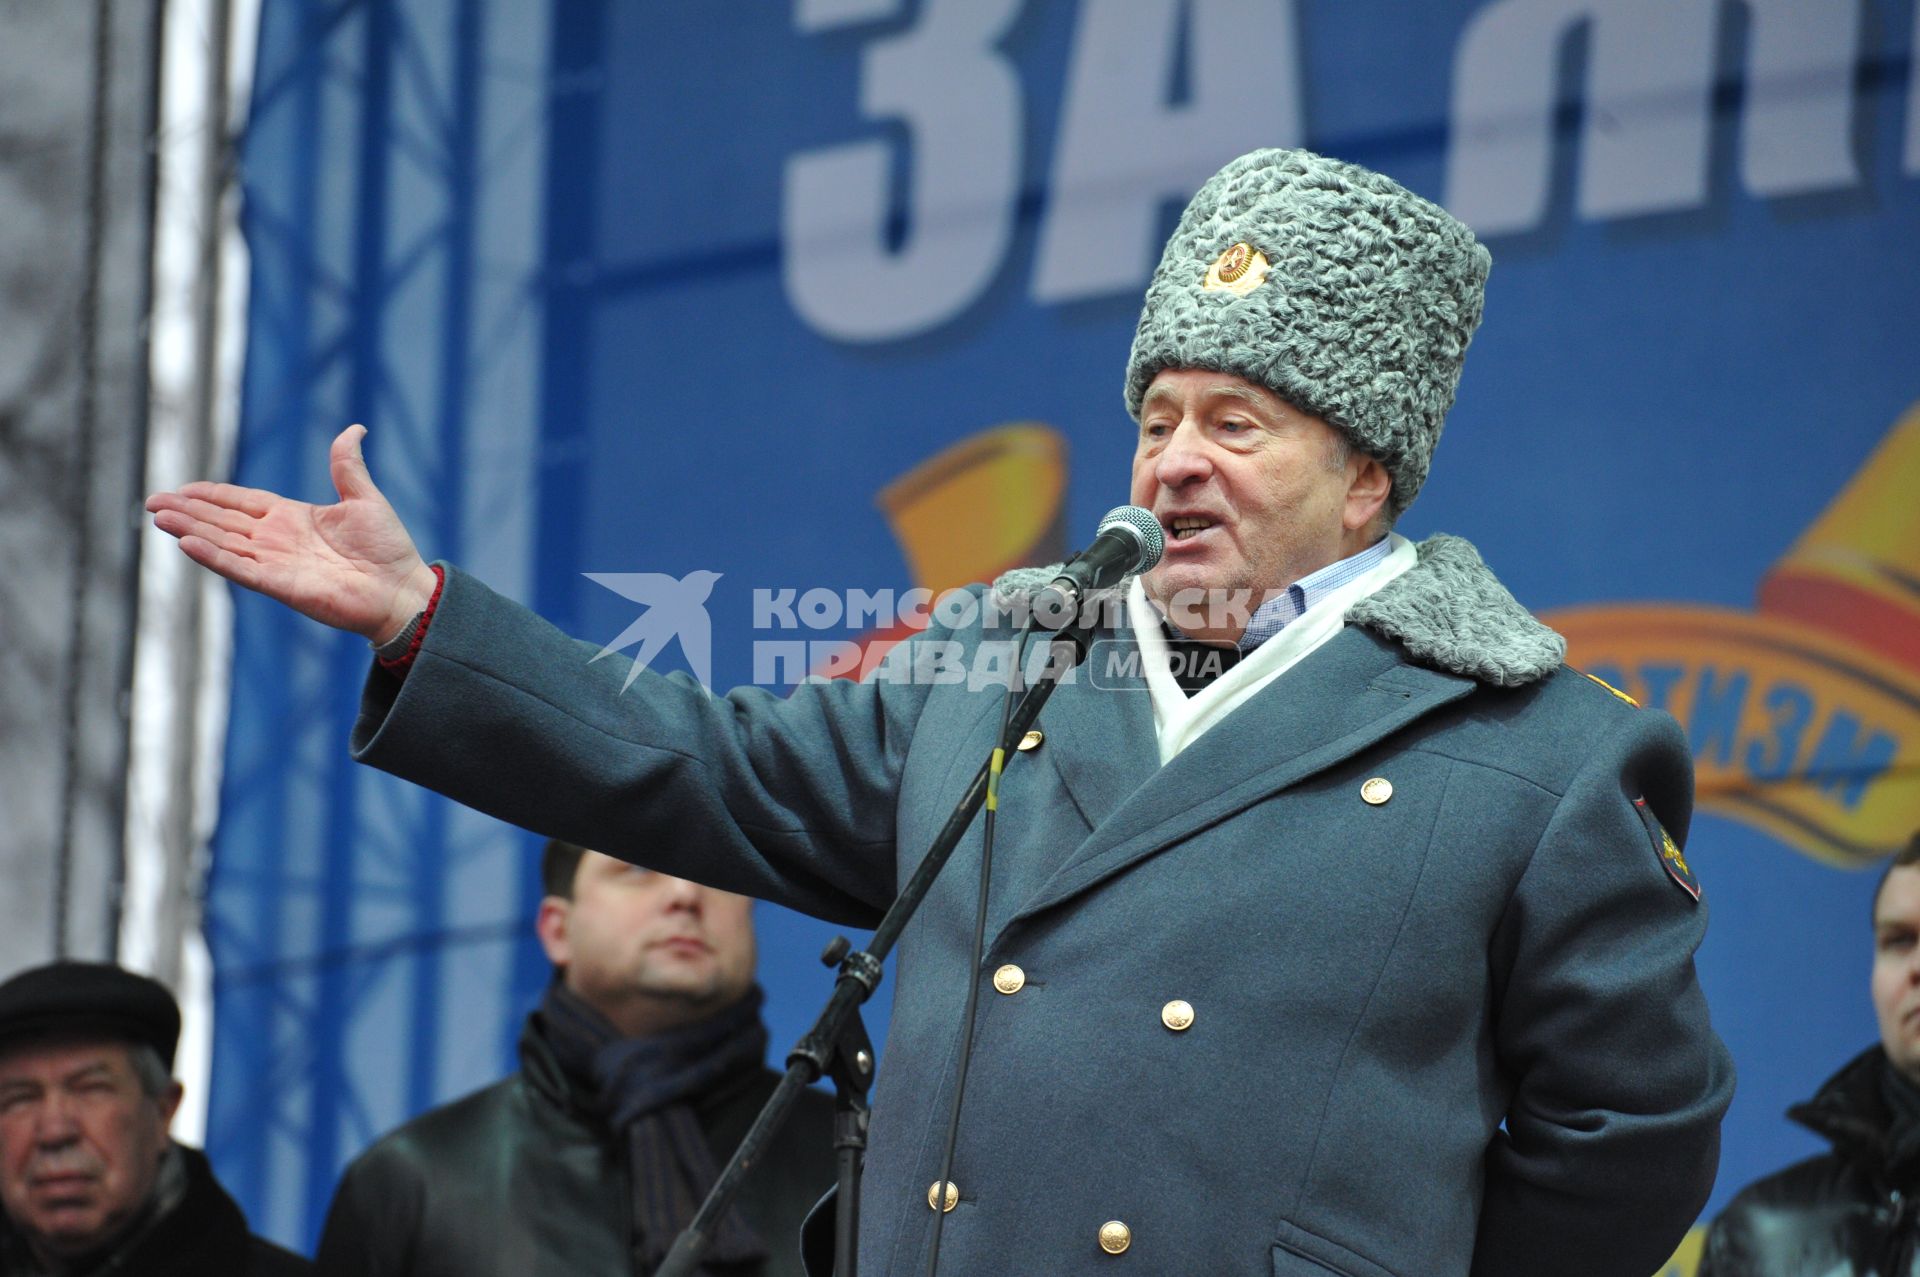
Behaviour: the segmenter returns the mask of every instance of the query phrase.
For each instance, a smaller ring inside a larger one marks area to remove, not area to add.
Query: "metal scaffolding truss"
[[[327,442],[349,422],[366,423],[369,465],[428,556],[460,560],[512,592],[529,577],[541,322],[540,235],[546,138],[548,13],[510,0],[310,1],[266,5],[243,161],[244,227],[253,256],[249,343],[235,481],[320,502],[334,499],[326,468]],[[208,1152],[258,1228],[297,1245],[311,1244],[344,1160],[402,1118],[500,1074],[539,967],[525,952],[534,887],[526,836],[350,762],[344,749],[368,655],[360,639],[324,630],[256,597],[237,600],[230,727],[207,910],[216,1007]]]

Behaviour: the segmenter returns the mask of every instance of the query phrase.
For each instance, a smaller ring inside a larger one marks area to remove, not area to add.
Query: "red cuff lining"
[[[377,658],[377,663],[384,669],[397,675],[403,675],[412,665],[420,649],[435,611],[445,583],[444,569],[437,565],[429,565],[436,577],[436,586],[420,618],[420,622],[405,653],[399,657],[391,659]]]

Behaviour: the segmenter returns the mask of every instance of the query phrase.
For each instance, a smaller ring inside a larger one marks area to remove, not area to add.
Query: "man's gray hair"
[[[158,1099],[172,1086],[174,1080],[170,1070],[154,1047],[147,1044],[127,1043],[128,1059],[144,1095],[151,1099]]]
[[[1342,473],[1351,459],[1358,450],[1346,435],[1338,431],[1331,431],[1331,440],[1323,458],[1328,470],[1333,473]],[[1370,543],[1377,541],[1391,532],[1397,520],[1398,514],[1391,500],[1383,504],[1368,526]]]
[[[1351,441],[1343,434],[1337,431],[1331,431],[1329,444],[1323,458],[1325,465],[1329,472],[1342,473],[1356,450]]]

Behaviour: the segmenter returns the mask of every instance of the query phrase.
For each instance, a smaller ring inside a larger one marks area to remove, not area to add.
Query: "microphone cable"
[[[982,976],[999,784],[1006,757],[1010,722],[1023,686],[1022,671],[1028,642],[1035,631],[1031,620],[1017,638],[1002,715],[990,761],[983,821],[983,846],[979,876],[978,899],[969,967],[969,985],[960,1040],[959,1068],[949,1114],[938,1179],[930,1193],[935,1219],[925,1271],[926,1277],[935,1277],[958,1132],[967,1076]],[[953,1187],[956,1208],[958,1204],[958,1189]]]

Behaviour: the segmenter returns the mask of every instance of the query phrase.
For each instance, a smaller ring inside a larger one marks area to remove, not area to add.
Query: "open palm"
[[[192,482],[173,492],[156,493],[145,503],[158,528],[176,537],[188,557],[240,585],[277,600],[315,620],[381,642],[397,633],[431,596],[436,581],[396,513],[372,481],[359,446],[366,429],[355,424],[334,439],[328,460],[339,502],[315,506],[262,490],[209,482]]]

